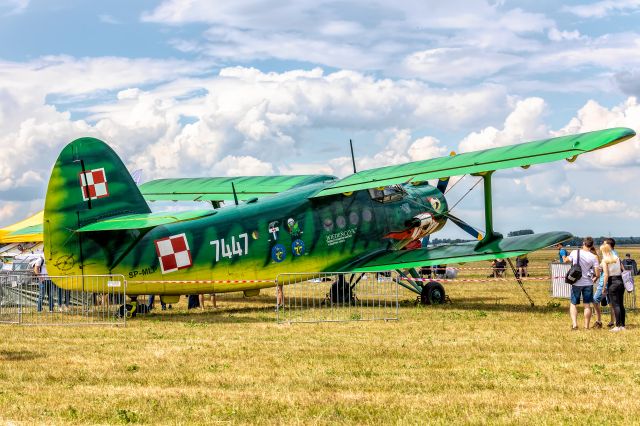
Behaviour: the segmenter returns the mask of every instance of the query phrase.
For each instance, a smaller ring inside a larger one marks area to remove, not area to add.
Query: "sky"
[[[394,1],[138,0],[84,1],[0,0],[0,193],[0,226],[10,224],[42,209],[50,170],[62,147],[78,137],[93,136],[108,142],[131,170],[143,169],[143,180],[174,177],[329,173],[342,177],[352,172],[348,141],[352,138],[359,170],[574,133],[623,126],[640,130],[640,0],[610,0],[575,2],[495,0]],[[562,229],[578,235],[639,235],[640,203],[640,143],[637,137],[615,147],[582,156],[574,163],[561,162],[494,174],[494,220],[496,230],[506,232],[525,228],[540,232]],[[465,196],[476,180],[466,176],[447,195],[450,205],[464,197],[453,213],[481,229],[483,222],[481,184]],[[447,226],[438,237],[466,237],[456,226]]]

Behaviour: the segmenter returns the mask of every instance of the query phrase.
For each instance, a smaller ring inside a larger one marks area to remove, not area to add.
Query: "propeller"
[[[449,213],[439,213],[449,219],[459,227],[466,232],[478,240],[481,240],[483,236],[481,233],[461,219],[458,218]],[[430,234],[421,239],[421,247],[427,247],[430,239]]]
[[[443,194],[444,194],[447,188],[450,178],[451,177],[445,177],[447,178],[442,178],[438,180],[437,185],[437,189]],[[449,155],[451,157],[455,156],[456,155],[455,151],[451,151]]]
[[[441,213],[463,230],[478,240],[482,240],[482,234],[470,225],[461,219],[454,216],[449,213]]]
[[[443,194],[444,194],[447,188],[450,179],[448,176],[447,178],[441,179],[438,180],[437,185],[437,189]]]

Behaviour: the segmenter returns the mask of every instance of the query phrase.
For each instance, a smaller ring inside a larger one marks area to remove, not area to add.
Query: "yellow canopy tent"
[[[41,211],[32,216],[7,227],[0,229],[0,243],[36,242],[43,242],[43,236],[42,228],[43,220],[43,211]]]

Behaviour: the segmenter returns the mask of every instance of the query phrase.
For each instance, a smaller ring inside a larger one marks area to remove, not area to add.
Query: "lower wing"
[[[400,250],[396,251],[386,250],[375,251],[366,256],[352,262],[342,268],[337,272],[373,272],[454,263],[460,263],[514,257],[545,248],[570,239],[572,235],[567,232],[549,232],[518,236],[499,239],[477,249],[477,242],[472,242],[411,250]]]

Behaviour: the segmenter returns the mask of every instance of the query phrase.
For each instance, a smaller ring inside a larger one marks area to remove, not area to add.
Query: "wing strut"
[[[517,282],[528,299],[530,303],[531,307],[535,307],[534,302],[525,289],[520,276],[519,275],[516,270],[511,259],[512,258],[507,258],[507,260],[510,266],[515,278],[516,278]]]
[[[492,242],[503,238],[503,235],[494,231],[493,227],[492,208],[492,190],[491,179],[493,172],[492,170],[481,175],[483,179],[484,193],[485,226],[485,237],[476,245],[476,249],[479,249]]]

